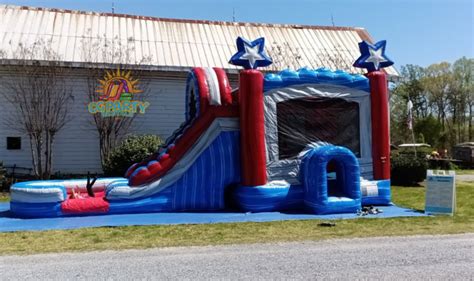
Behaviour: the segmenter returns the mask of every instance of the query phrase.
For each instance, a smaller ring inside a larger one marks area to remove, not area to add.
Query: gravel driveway
[[[159,249],[53,254],[26,256],[0,256],[0,280],[27,279],[33,280],[86,279],[94,280],[113,279],[123,280],[148,279],[158,280],[165,279],[191,279],[195,280],[218,279],[243,279],[247,280],[264,279],[342,279],[346,280],[363,279],[417,280],[422,279],[451,280],[472,280],[474,276],[474,234],[459,235],[425,236],[371,238],[334,240],[315,242],[243,245],[165,248]]]

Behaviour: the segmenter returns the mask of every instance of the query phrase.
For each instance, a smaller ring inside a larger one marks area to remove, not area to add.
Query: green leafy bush
[[[455,164],[447,160],[440,160],[432,159],[428,161],[429,163],[429,169],[440,170],[456,170],[460,168]]]
[[[128,168],[134,163],[141,161],[156,151],[163,142],[161,138],[155,135],[131,135],[125,139],[122,143],[113,150],[109,158],[104,162],[103,169],[106,176],[123,176]]]
[[[414,153],[396,153],[392,154],[391,159],[391,180],[394,185],[398,185],[407,186],[411,185],[416,184],[422,181],[426,178],[426,172],[428,168],[428,164],[425,153],[417,153],[417,156],[415,157]]]
[[[406,156],[415,157],[415,148],[411,147],[403,147],[405,148],[400,148],[392,153],[395,155],[402,155]],[[420,158],[426,159],[431,153],[434,149],[430,147],[417,147],[416,150],[416,156]]]

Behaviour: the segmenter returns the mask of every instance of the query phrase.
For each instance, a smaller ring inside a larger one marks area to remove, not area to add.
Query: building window
[[[316,98],[304,98],[288,100],[277,104],[277,110],[279,157],[280,160],[294,158],[304,149],[307,144],[319,141],[327,142],[336,145],[344,146],[348,148],[358,157],[360,157],[360,139],[359,116],[359,107],[357,102],[350,101],[339,98],[333,98],[320,97]]]
[[[21,137],[7,137],[7,150],[21,150]]]

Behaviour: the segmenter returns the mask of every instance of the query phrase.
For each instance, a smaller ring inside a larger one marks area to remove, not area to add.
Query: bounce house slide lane
[[[240,181],[239,140],[239,130],[231,127],[230,121],[224,128],[219,125],[215,125],[203,135],[189,153],[184,157],[164,176],[157,181],[138,187],[130,187],[125,181],[113,183],[109,186],[106,196],[110,204],[109,213],[123,213],[171,211],[199,211],[222,210],[225,206],[225,191],[227,187],[234,185]],[[211,172],[214,176],[210,177]]]
[[[232,102],[231,87],[226,75],[222,69],[216,68],[193,68],[188,77],[186,91],[186,121],[172,135],[166,142],[165,147],[149,158],[142,162],[132,165],[126,173],[125,177],[129,178],[129,184],[132,186],[138,186],[156,180],[162,176],[177,163],[207,128],[208,128],[215,118],[224,117],[239,117],[239,111],[238,106]]]
[[[155,158],[148,159],[148,161],[142,162],[137,165],[133,165],[127,172],[127,176],[129,173],[129,184],[132,186],[139,186],[156,180],[168,172],[188,151],[211,124],[217,118],[234,117],[238,117],[238,108],[235,106],[228,106],[224,107],[213,107],[209,109],[202,115],[192,122],[188,129],[184,131],[182,135],[177,138],[173,144],[171,144]]]
[[[12,212],[19,217],[50,217],[74,215],[88,215],[104,213],[127,213],[188,210],[219,210],[224,208],[224,190],[227,186],[240,182],[239,122],[237,118],[215,118],[179,160],[161,177],[139,186],[130,186],[127,178],[98,179],[99,187],[94,187],[97,197],[89,197],[85,192],[85,188],[78,189],[81,198],[71,198],[72,191],[74,186],[85,186],[86,180],[26,182],[14,188],[11,205]],[[38,198],[18,197],[24,192],[31,196],[31,184],[45,200],[38,202]],[[212,177],[206,176],[211,172],[216,175]]]
[[[213,140],[226,139],[233,152],[238,144],[234,142],[236,132],[226,131],[238,131],[238,121],[231,119],[239,116],[238,107],[233,101],[230,84],[223,69],[215,68],[193,68],[188,77],[186,92],[186,121],[168,138],[164,147],[147,159],[130,167],[124,178],[107,178],[99,179],[93,187],[96,197],[91,197],[86,193],[86,180],[52,181],[44,181],[28,182],[17,184],[12,187],[11,211],[17,216],[32,217],[91,214],[108,212],[111,208],[109,201],[131,201],[148,196],[154,195],[179,180],[181,176],[186,176],[186,171],[195,161],[199,161],[201,153],[209,146],[214,148]],[[137,205],[131,210],[123,204],[119,212],[136,211]],[[239,155],[229,154],[227,161],[234,161]],[[229,174],[236,175],[235,169]],[[154,203],[160,200],[147,200]],[[204,171],[201,175],[205,175],[209,171]],[[202,141],[204,134],[207,141]],[[169,197],[163,201],[170,202]]]
[[[199,161],[202,154],[208,150],[213,150],[216,145],[219,150],[212,153],[215,157],[219,157],[226,145],[230,147],[238,146],[234,139],[235,136],[231,139],[225,138],[229,132],[233,132],[234,136],[239,134],[239,124],[237,118],[216,118],[207,129],[202,134],[182,158],[178,160],[168,172],[160,178],[139,186],[133,186],[125,179],[113,182],[109,185],[106,191],[106,196],[109,201],[118,200],[127,200],[147,197],[157,193],[174,183],[185,176],[192,165]],[[198,175],[194,175],[194,178],[199,177],[206,177],[210,171],[215,172],[219,169],[219,164],[225,164],[215,160],[209,160],[212,165],[209,169],[205,169]],[[235,162],[234,166],[239,164],[239,156],[232,154],[232,159],[227,160]]]

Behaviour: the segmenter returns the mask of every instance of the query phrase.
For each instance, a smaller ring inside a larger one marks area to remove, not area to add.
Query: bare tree
[[[273,61],[273,65],[272,67],[278,70],[288,68],[296,69],[305,66],[312,68],[326,67],[331,68],[334,70],[343,70],[349,72],[359,71],[352,66],[352,59],[347,59],[351,57],[344,48],[337,46],[330,50],[325,50],[317,54],[316,53],[317,60],[312,53],[310,60],[306,61],[307,65],[303,65],[305,62],[302,54],[303,52],[301,48],[292,46],[287,42],[279,43],[273,42],[268,52]]]
[[[43,179],[49,178],[53,169],[53,147],[56,135],[69,120],[68,112],[70,103],[73,98],[71,91],[66,82],[66,77],[70,69],[59,65],[60,57],[52,50],[50,41],[39,40],[28,46],[20,43],[16,46],[12,46],[13,59],[6,66],[13,77],[4,80],[5,84],[1,93],[5,99],[14,109],[5,119],[6,124],[13,129],[25,134],[29,137],[33,169],[36,176]]]
[[[82,52],[83,60],[89,64],[86,77],[87,83],[87,94],[89,102],[99,101],[100,93],[97,88],[100,84],[100,80],[106,76],[108,71],[115,69],[133,69],[133,79],[139,79],[143,74],[143,68],[137,66],[146,65],[150,63],[152,57],[143,57],[135,58],[134,38],[130,37],[124,43],[117,37],[108,40],[105,35],[102,37],[96,37],[90,36],[90,31],[82,39]],[[107,116],[97,113],[92,115],[92,119],[99,136],[100,155],[102,168],[109,158],[111,152],[129,131],[137,115],[133,114],[129,116]],[[148,85],[147,81],[140,81],[140,93],[136,99],[143,101],[148,95],[147,89]],[[125,71],[129,75],[131,71]]]
[[[280,44],[274,41],[269,50],[269,54],[272,59],[274,68],[279,69],[291,68],[295,68],[299,66],[302,59],[299,48],[290,46],[288,42],[284,42]]]

